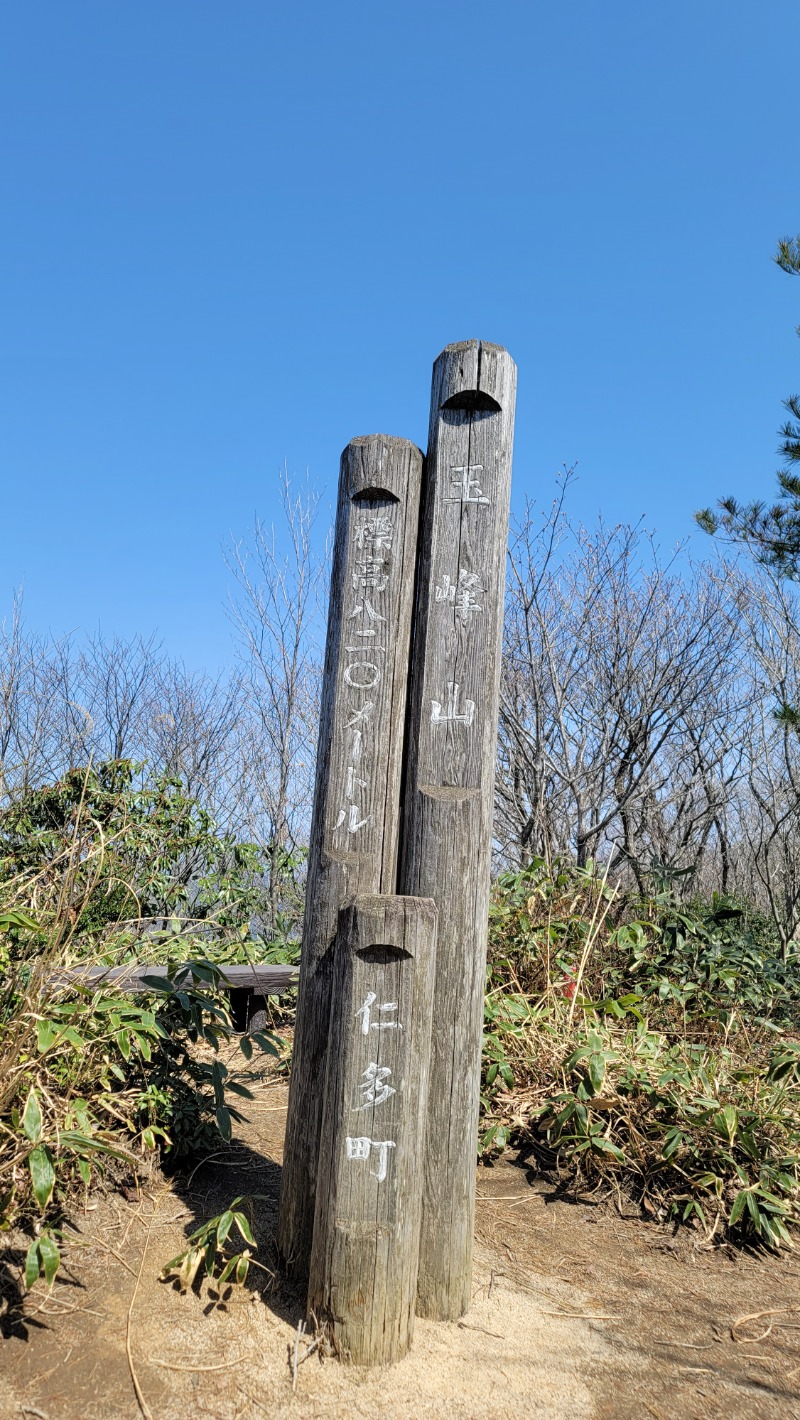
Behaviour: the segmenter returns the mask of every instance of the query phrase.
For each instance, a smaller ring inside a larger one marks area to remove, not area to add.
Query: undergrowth
[[[228,961],[296,961],[302,863],[286,857],[283,892],[266,903],[264,859],[255,846],[218,835],[211,819],[175,778],[148,779],[140,766],[118,762],[73,772],[57,784],[29,793],[0,813],[0,1229],[26,1232],[25,1282],[52,1281],[59,1264],[60,1223],[71,1205],[104,1168],[133,1174],[157,1154],[167,1166],[230,1138],[255,1050],[277,1053],[276,1038],[267,1030],[235,1037],[219,978]],[[521,873],[501,875],[493,892],[486,1005],[480,1148],[485,1158],[515,1144],[578,1190],[606,1189],[635,1198],[646,1215],[693,1224],[710,1239],[737,1238],[774,1248],[789,1244],[800,1217],[800,979],[796,948],[785,953],[744,906],[724,898],[681,904],[664,870],[645,899],[622,895],[594,869],[534,862]],[[233,1230],[249,1243],[248,1223],[237,1202],[197,1232],[171,1267],[183,1286],[202,1268],[226,1284],[245,1275],[250,1254],[231,1251]],[[84,985],[63,976],[71,967],[111,967],[133,960],[152,965],[148,994],[126,996],[100,981]],[[221,1059],[221,1045],[241,1050],[238,1069]]]
[[[181,1292],[188,1291],[193,1285],[202,1266],[205,1278],[215,1283],[218,1294],[225,1286],[244,1285],[252,1260],[252,1250],[257,1248],[250,1221],[241,1206],[253,1200],[240,1195],[233,1199],[224,1211],[208,1220],[189,1235],[186,1248],[162,1267],[161,1274],[162,1279],[174,1278]],[[238,1252],[233,1250],[234,1227],[248,1246]],[[264,1195],[252,1195],[257,1199]]]
[[[263,880],[255,847],[218,837],[210,818],[173,778],[149,781],[128,761],[70,773],[61,783],[29,794],[0,814],[0,1229],[21,1228],[29,1237],[24,1272],[29,1287],[42,1274],[51,1283],[59,1264],[59,1228],[65,1209],[108,1167],[133,1175],[157,1152],[167,1165],[184,1157],[206,1153],[231,1136],[232,1121],[242,1118],[233,1101],[249,1099],[248,1066],[256,1050],[279,1054],[275,1036],[264,1030],[235,1038],[242,1052],[238,1069],[224,1063],[219,1047],[235,1040],[225,995],[219,989],[222,968],[228,961],[262,959],[268,951],[255,932]],[[85,985],[63,976],[70,968],[108,967],[130,961],[152,963],[148,994],[124,995],[101,980]],[[295,947],[288,933],[283,960]]]
[[[571,1179],[577,1188],[622,1190],[639,1201],[645,1215],[695,1224],[710,1239],[737,1238],[771,1246],[789,1245],[800,1216],[800,984],[797,951],[783,959],[779,946],[749,925],[746,909],[725,897],[681,906],[664,876],[648,899],[624,898],[594,870],[534,862],[522,872],[500,876],[493,894],[485,1019],[481,1151],[488,1158],[512,1143],[534,1152],[542,1166]]]

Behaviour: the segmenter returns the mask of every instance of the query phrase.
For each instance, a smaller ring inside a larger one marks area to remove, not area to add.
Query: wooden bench
[[[293,966],[273,964],[226,964],[220,967],[221,974],[218,989],[229,993],[231,1019],[236,1030],[260,1029],[265,1023],[266,996],[280,996],[298,984],[299,969]],[[94,966],[76,967],[55,972],[48,978],[51,988],[57,989],[80,984],[91,988],[106,987],[123,992],[145,992],[151,989],[143,978],[163,976],[165,966],[130,963],[122,966],[112,967]],[[175,985],[188,984],[202,987],[208,984],[193,974],[188,966],[178,968]]]

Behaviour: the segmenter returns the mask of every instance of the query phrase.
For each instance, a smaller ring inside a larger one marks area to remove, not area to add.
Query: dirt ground
[[[241,1192],[267,1195],[254,1210],[259,1260],[269,1267],[279,1184],[286,1097],[286,1083],[264,1075],[234,1145],[186,1177],[166,1180],[159,1173],[139,1191],[95,1196],[66,1232],[65,1261],[51,1295],[38,1285],[22,1307],[4,1314],[6,1338],[0,1344],[0,1416],[58,1420],[212,1417],[216,1420],[247,1420],[251,1417],[452,1417],[457,1420],[529,1415],[556,1420],[743,1418],[750,1420],[800,1420],[800,1266],[791,1254],[779,1259],[703,1246],[699,1237],[620,1215],[619,1207],[565,1198],[555,1181],[514,1158],[478,1171],[477,1238],[473,1304],[463,1322],[445,1325],[418,1321],[412,1353],[399,1364],[386,1370],[364,1371],[312,1354],[297,1370],[294,1392],[290,1361],[304,1300],[265,1271],[253,1268],[246,1285],[221,1303],[204,1287],[184,1295],[158,1277],[161,1266],[184,1246],[185,1236]]]

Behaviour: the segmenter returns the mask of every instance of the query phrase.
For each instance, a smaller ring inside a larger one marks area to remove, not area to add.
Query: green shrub
[[[534,863],[522,873],[504,875],[496,885],[492,906],[484,1052],[482,1152],[490,1155],[513,1141],[539,1152],[544,1162],[570,1169],[577,1186],[606,1180],[612,1188],[626,1187],[650,1213],[683,1221],[696,1220],[711,1236],[740,1235],[773,1247],[789,1242],[789,1228],[800,1220],[800,1000],[796,957],[783,962],[779,945],[751,931],[741,906],[723,898],[681,907],[665,887],[648,900],[625,901],[593,871]]]
[[[58,1264],[58,1223],[72,1195],[90,1185],[94,1170],[118,1159],[129,1173],[157,1148],[168,1161],[205,1151],[230,1138],[232,1121],[241,1118],[232,1100],[250,1098],[246,1080],[254,1048],[277,1055],[276,1041],[264,1031],[241,1037],[242,1069],[234,1071],[219,1057],[220,1046],[234,1037],[226,1000],[219,988],[222,963],[236,958],[255,959],[263,948],[248,926],[260,892],[253,847],[216,838],[211,821],[173,780],[135,787],[131,765],[114,765],[69,776],[59,785],[29,795],[0,818],[0,1226],[37,1226],[24,1269],[28,1284],[41,1273],[51,1282]],[[54,988],[53,978],[74,964],[106,966],[133,958],[155,963],[146,994],[127,997],[103,984]],[[179,907],[190,910],[191,917],[166,916]]]
[[[246,1280],[252,1258],[251,1250],[257,1247],[248,1218],[239,1206],[250,1201],[241,1195],[232,1200],[224,1212],[211,1218],[190,1234],[187,1247],[162,1268],[161,1275],[165,1280],[174,1275],[181,1292],[191,1288],[202,1265],[206,1279],[215,1282],[219,1291],[228,1284],[242,1285]],[[248,1246],[241,1252],[232,1252],[232,1238],[234,1227]]]

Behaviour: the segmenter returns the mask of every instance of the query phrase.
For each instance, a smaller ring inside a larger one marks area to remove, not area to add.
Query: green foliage
[[[663,1216],[686,1221],[695,1216],[704,1227],[750,1232],[770,1247],[789,1242],[787,1224],[800,1222],[800,1096],[773,1074],[773,1059],[749,1067],[726,1046],[716,1050],[683,1041],[670,1045],[663,1035],[640,1023],[634,1032],[621,1033],[608,1026],[581,1029],[578,1044],[561,1063],[565,1087],[538,1103],[530,1116],[541,1136],[570,1158],[584,1176],[622,1174],[642,1199],[655,1198]]]
[[[132,1004],[122,996],[80,991],[75,999],[41,1003],[28,1038],[32,1055],[20,1051],[14,1068],[19,1088],[28,1088],[23,1107],[10,1103],[0,1116],[1,1225],[29,1218],[32,1206],[43,1218],[56,1214],[75,1188],[90,1186],[94,1169],[111,1157],[136,1169],[143,1155],[161,1146],[167,1161],[212,1150],[220,1139],[230,1140],[232,1121],[243,1118],[230,1098],[249,1100],[251,1093],[241,1077],[255,1047],[277,1055],[275,1040],[262,1031],[239,1039],[244,1069],[235,1073],[218,1056],[219,1048],[233,1033],[224,1003],[212,994],[220,971],[210,963],[197,961],[180,972],[153,980],[153,999],[148,1005]],[[37,1257],[47,1276],[48,1246],[30,1251],[26,1267],[28,1275]]]
[[[242,1285],[246,1280],[251,1259],[251,1249],[257,1246],[247,1216],[240,1206],[251,1200],[239,1196],[233,1200],[225,1211],[209,1220],[190,1235],[187,1248],[162,1267],[161,1277],[166,1279],[174,1275],[182,1292],[191,1288],[202,1265],[206,1279],[214,1280],[219,1289],[228,1284]],[[233,1253],[231,1235],[235,1228],[248,1246],[242,1251]]]
[[[220,1058],[220,1046],[232,1043],[233,1031],[220,981],[223,964],[239,955],[252,960],[263,948],[249,929],[261,890],[254,848],[216,837],[210,817],[171,780],[134,783],[135,769],[126,762],[73,773],[58,785],[29,795],[0,816],[0,1228],[37,1224],[24,1269],[28,1285],[40,1274],[51,1283],[58,1265],[58,1218],[72,1195],[89,1187],[95,1171],[115,1161],[134,1173],[148,1153],[159,1148],[167,1161],[206,1151],[231,1138],[232,1123],[242,1117],[233,1102],[251,1098],[246,1081],[254,1049],[277,1055],[276,1040],[266,1031],[240,1037],[241,1069]],[[132,957],[159,962],[146,982],[149,993],[127,997],[102,983],[53,988],[52,977],[73,963],[105,965]],[[179,908],[192,912],[190,919],[166,914]]]
[[[24,1275],[26,1286],[31,1288],[42,1274],[48,1287],[53,1284],[60,1263],[60,1255],[58,1247],[51,1232],[47,1231],[32,1241],[26,1252]]]
[[[491,912],[480,1149],[489,1155],[513,1141],[538,1149],[545,1163],[559,1161],[579,1182],[606,1179],[612,1187],[625,1186],[652,1213],[705,1227],[710,1235],[746,1235],[772,1248],[789,1242],[789,1228],[800,1221],[800,988],[796,955],[787,963],[759,920],[751,927],[742,906],[717,896],[709,903],[678,904],[662,876],[657,893],[645,900],[622,900],[592,872],[538,861],[519,874],[505,874],[496,885]]]
[[[667,1031],[677,1022],[683,1031],[684,1012],[690,1008],[695,1028],[737,1029],[745,1019],[777,1025],[796,1020],[800,1011],[800,961],[795,944],[786,958],[766,919],[728,898],[715,893],[710,901],[677,902],[662,870],[654,874],[658,889],[648,899],[623,898],[602,881],[591,863],[584,869],[558,863],[551,871],[543,860],[535,859],[520,873],[502,875],[497,881],[490,912],[490,987],[496,979],[517,984],[531,994],[559,994],[572,1001],[582,961],[580,1004],[584,1009],[619,1016],[633,1011],[639,1000],[646,1000],[648,1015]]]
[[[657,996],[658,1002],[691,1011],[694,1024],[703,1028],[712,1020],[734,1029],[745,1016],[757,1024],[793,1019],[800,1002],[796,952],[786,961],[776,940],[768,944],[757,938],[747,925],[744,910],[730,899],[715,895],[710,904],[695,903],[685,908],[671,901],[667,893],[652,899],[655,921],[634,921],[620,925],[612,941],[622,958],[608,969],[604,977],[605,989],[613,993],[628,984],[635,985],[652,1013],[656,1008],[649,998]]]
[[[800,477],[791,470],[800,460],[800,396],[793,395],[783,402],[789,417],[781,427],[779,450],[786,466],[778,472],[779,498],[771,507],[758,500],[741,506],[732,496],[719,501],[717,511],[707,508],[695,513],[696,520],[701,528],[712,535],[721,534],[729,541],[746,545],[760,562],[770,567],[780,575],[793,579],[800,577]],[[778,244],[775,260],[780,269],[790,275],[800,275],[800,237],[782,239]]]
[[[58,783],[27,792],[0,813],[0,882],[49,873],[70,855],[70,900],[62,905],[72,942],[83,951],[93,951],[110,929],[118,943],[125,923],[133,941],[137,935],[163,933],[166,945],[184,930],[207,943],[249,928],[264,906],[263,863],[257,846],[217,834],[212,817],[183,789],[180,780],[163,774],[148,778],[142,765],[122,760],[69,771]]]

